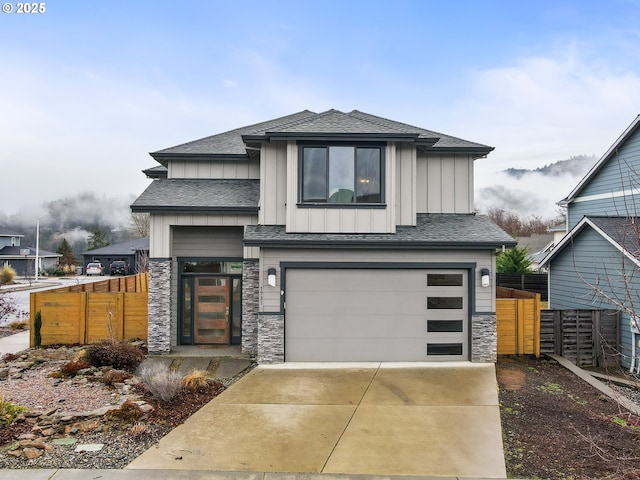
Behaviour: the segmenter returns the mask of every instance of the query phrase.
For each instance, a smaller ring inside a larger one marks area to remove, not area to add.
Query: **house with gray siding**
[[[51,267],[57,265],[61,255],[56,253],[43,250],[36,251],[35,247],[21,246],[21,239],[25,236],[5,226],[0,226],[0,269],[6,266],[13,268],[18,276],[34,276],[36,263],[39,267],[39,272],[42,272]]]
[[[318,113],[306,111],[240,128],[151,153],[158,166],[144,171],[153,181],[131,206],[133,212],[150,213],[149,312],[149,351],[168,354],[175,345],[242,345],[242,350],[262,363],[305,361],[462,361],[493,362],[496,358],[496,309],[494,275],[496,249],[514,247],[516,242],[489,219],[474,212],[474,163],[494,150],[488,146],[354,110],[346,113],[335,110]]]
[[[636,340],[632,334],[632,319],[640,313],[640,278],[638,271],[640,264],[640,251],[638,240],[640,233],[639,219],[640,181],[640,116],[638,116],[577,185],[566,198],[558,203],[567,207],[567,234],[541,263],[549,271],[549,307],[555,309],[616,309],[621,311],[620,338],[621,362],[625,367],[631,364],[632,343]]]

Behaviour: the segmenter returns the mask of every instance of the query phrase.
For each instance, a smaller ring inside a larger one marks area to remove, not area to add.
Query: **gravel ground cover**
[[[76,357],[78,349],[61,347],[44,349],[30,349],[27,354],[11,360],[7,379],[0,381],[0,395],[15,404],[27,407],[29,411],[9,426],[0,425],[0,468],[18,469],[43,468],[122,469],[139,455],[158,442],[161,438],[243,375],[246,371],[234,378],[225,379],[221,382],[209,380],[206,387],[195,391],[182,389],[170,402],[158,400],[148,393],[137,377],[127,381],[127,385],[114,388],[98,381],[87,381],[85,377],[63,378],[51,378],[50,373],[60,370],[60,365]],[[121,415],[99,415],[79,416],[67,421],[41,423],[42,418],[64,418],[65,412],[84,412],[105,407],[115,410],[128,397],[153,408],[138,418]],[[35,458],[27,458],[24,453],[34,443]],[[91,451],[94,445],[100,445],[98,451]],[[20,456],[18,447],[24,449]]]

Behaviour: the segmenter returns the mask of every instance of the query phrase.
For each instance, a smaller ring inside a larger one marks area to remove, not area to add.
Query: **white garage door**
[[[328,269],[286,269],[285,361],[389,361],[468,360],[468,335],[469,321],[468,276],[466,270]]]

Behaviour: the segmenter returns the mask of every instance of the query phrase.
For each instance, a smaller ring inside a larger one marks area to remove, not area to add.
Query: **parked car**
[[[126,262],[124,261],[115,261],[110,264],[110,269],[109,274],[112,275],[128,275],[128,266]]]
[[[92,262],[86,265],[85,273],[87,276],[94,275],[104,275],[102,264],[98,262]]]

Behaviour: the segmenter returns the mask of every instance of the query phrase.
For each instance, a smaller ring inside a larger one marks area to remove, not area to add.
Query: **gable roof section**
[[[372,115],[356,110],[346,113],[333,109],[318,114],[305,110],[294,114],[236,129],[151,153],[152,157],[165,166],[168,159],[175,157],[188,157],[192,156],[225,159],[248,159],[247,146],[256,146],[259,142],[274,138],[370,139],[409,141],[430,149],[441,151],[457,151],[475,153],[482,156],[492,151],[492,147],[446,135],[392,120]]]
[[[334,233],[287,233],[284,225],[250,225],[246,227],[244,242],[245,246],[305,248],[327,248],[331,247],[354,248],[441,248],[461,249],[513,247],[517,244],[514,239],[501,229],[486,216],[467,214],[418,214],[416,226],[398,226],[395,233],[374,234],[370,233],[357,234],[353,233],[344,234]]]
[[[257,214],[259,197],[259,180],[253,179],[165,179],[152,182],[131,206],[132,212],[152,212],[156,213],[169,212],[175,213],[182,212]]]
[[[572,243],[573,239],[578,235],[586,228],[591,228],[606,240],[619,251],[640,267],[640,242],[638,233],[640,230],[639,218],[589,216],[585,216],[574,227],[560,242],[540,263],[541,266],[545,266],[567,246]]]
[[[635,133],[640,126],[640,114],[633,121],[614,143],[600,159],[587,173],[569,195],[559,202],[558,205],[565,205],[573,201],[602,168],[617,152],[620,146],[625,143],[628,138]]]
[[[173,156],[205,155],[213,157],[220,157],[231,158],[235,157],[248,158],[245,145],[242,139],[242,134],[256,134],[263,133],[268,130],[288,125],[315,115],[317,115],[309,110],[305,110],[294,114],[232,130],[154,152],[150,154],[153,158],[162,163],[162,159]]]

